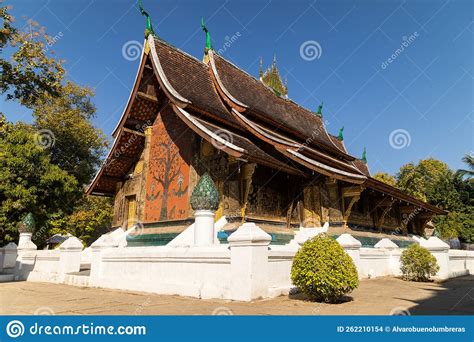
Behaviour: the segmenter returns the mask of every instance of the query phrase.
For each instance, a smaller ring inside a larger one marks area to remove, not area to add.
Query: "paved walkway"
[[[25,314],[102,315],[195,315],[229,314],[240,315],[321,315],[344,314],[362,315],[377,314],[386,315],[396,311],[408,310],[411,315],[428,314],[460,315],[465,314],[474,315],[474,276],[466,276],[439,283],[415,283],[387,277],[360,281],[360,287],[351,294],[352,300],[339,304],[324,304],[310,302],[300,298],[290,298],[284,296],[269,300],[260,300],[248,303],[219,300],[202,300],[191,298],[92,288],[85,288],[44,283],[22,282],[0,283],[0,315]]]

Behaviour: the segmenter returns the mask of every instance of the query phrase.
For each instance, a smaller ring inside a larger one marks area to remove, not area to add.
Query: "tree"
[[[37,230],[33,236],[34,241],[41,247],[45,239],[58,231],[73,233],[87,241],[103,230],[111,214],[111,203],[105,199],[86,198],[82,187],[90,181],[107,145],[105,137],[101,131],[93,126],[91,121],[95,115],[95,108],[91,100],[93,93],[90,89],[64,81],[63,61],[55,57],[49,48],[54,42],[37,23],[31,20],[27,21],[28,29],[24,31],[15,28],[7,6],[0,8],[3,25],[0,34],[0,66],[1,70],[0,85],[0,92],[8,100],[18,101],[22,105],[33,109],[34,125],[19,123],[14,125],[7,122],[4,116],[0,114],[0,167],[0,245],[13,240],[18,236],[17,226],[26,211],[31,211],[37,223]]]
[[[398,187],[409,194],[449,211],[449,214],[445,216],[435,216],[432,221],[435,226],[435,234],[444,239],[451,239],[459,236],[460,240],[465,242],[474,241],[474,213],[472,205],[472,200],[473,190],[472,185],[468,179],[463,179],[462,175],[449,169],[448,165],[438,160],[431,158],[420,161],[417,165],[412,163],[402,166],[397,176],[397,181]]]
[[[375,174],[374,173],[373,178],[374,178],[389,185],[396,187],[397,186],[397,182],[396,178],[389,174],[384,172],[379,172]]]
[[[456,173],[462,177],[467,176],[468,178],[472,178],[474,175],[474,156],[470,154],[466,154],[463,158],[462,161],[467,164],[468,168],[469,169],[459,169]]]
[[[470,243],[474,242],[474,213],[473,200],[474,190],[470,175],[469,170],[462,170],[454,172],[444,163],[434,159],[430,158],[420,161],[416,166],[412,163],[402,166],[397,176],[398,180],[398,186],[403,190],[416,197],[443,208],[449,211],[449,214],[445,216],[437,216],[432,219],[436,227],[435,234],[444,239],[449,239],[457,237],[462,241]],[[463,159],[467,164],[469,168],[472,168],[472,156],[466,155]]]
[[[51,38],[45,33],[45,29],[35,22],[31,20],[28,21],[29,31],[21,31],[17,29],[12,25],[14,18],[8,13],[9,7],[5,6],[0,8],[0,17],[4,20],[0,34],[0,92],[6,95],[7,100],[17,100],[23,105],[30,108],[34,106],[40,96],[45,92],[54,95],[58,95],[64,75],[64,70],[62,66],[62,61],[49,56],[46,46],[51,43]],[[4,48],[9,48],[13,51],[9,57],[5,52]]]
[[[94,196],[83,196],[78,202],[74,208],[72,214],[68,215],[59,215],[50,219],[50,228],[49,235],[60,234],[64,235],[68,233],[81,239],[86,245],[90,244],[103,234],[109,231],[111,226],[112,214],[112,202],[110,198]]]
[[[466,243],[474,243],[474,184],[472,176],[473,164],[473,155],[466,154],[463,159],[470,170],[458,170],[455,174],[453,182],[454,186],[460,197],[461,205],[457,210],[452,212],[445,218],[440,218],[436,227],[441,236],[444,231],[453,227],[456,229],[460,240]]]
[[[430,158],[422,160],[415,166],[412,162],[401,167],[397,177],[397,184],[400,189],[409,194],[419,199],[448,210],[453,210],[457,208],[461,205],[460,197],[454,186],[454,173],[449,169],[448,165],[438,160]]]
[[[21,123],[13,124],[6,122],[3,129],[0,133],[1,158],[0,159],[0,243],[3,244],[16,239],[18,235],[18,225],[27,212],[32,212],[36,221],[37,231],[33,237],[35,241],[41,242],[41,236],[47,229],[47,221],[52,215],[65,212],[72,212],[72,206],[78,195],[78,185],[76,179],[56,165],[52,163],[48,151],[38,143],[35,130],[31,126]]]
[[[89,88],[81,87],[68,81],[59,91],[59,96],[55,96],[45,93],[37,99],[33,113],[35,127],[42,132],[51,132],[53,142],[49,148],[52,162],[75,177],[80,185],[89,184],[108,144],[104,133],[92,125],[91,121],[95,116],[95,108],[91,101],[93,93]]]
[[[460,173],[456,172],[453,180],[454,186],[459,195],[463,206],[474,206],[474,183],[473,178],[464,178]]]
[[[421,200],[426,201],[427,199],[425,189],[425,182],[422,175],[417,171],[416,167],[412,162],[401,167],[399,172],[396,177],[398,186],[401,190],[410,195]]]
[[[444,239],[449,239],[459,237],[460,241],[468,243],[474,243],[474,207],[469,206],[457,211],[453,211],[448,214],[449,215],[436,217],[434,221],[436,229],[436,235],[437,235]]]

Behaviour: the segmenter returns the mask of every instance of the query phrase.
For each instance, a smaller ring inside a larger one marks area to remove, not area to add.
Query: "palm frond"
[[[466,177],[470,178],[474,176],[474,155],[470,154],[466,154],[462,159],[463,162],[467,164],[468,168],[469,169],[461,169],[457,170],[456,175],[462,178],[463,177],[468,176]]]
[[[474,170],[474,155],[468,154],[466,154],[462,159],[462,161],[468,165],[469,169]]]

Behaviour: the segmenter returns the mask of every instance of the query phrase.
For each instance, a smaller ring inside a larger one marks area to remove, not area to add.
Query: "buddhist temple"
[[[202,21],[206,39],[203,59],[197,59],[169,44],[155,34],[148,15],[143,11],[147,18],[147,29],[135,82],[124,111],[113,133],[114,142],[102,166],[87,189],[87,194],[114,197],[113,227],[128,229],[137,224],[143,225],[139,233],[128,236],[130,246],[164,245],[195,221],[189,197],[201,176],[208,172],[219,191],[219,204],[216,214],[216,221],[225,216],[228,223],[221,229],[229,234],[243,222],[255,222],[271,236],[273,244],[284,244],[291,240],[295,231],[301,227],[321,227],[329,223],[328,234],[337,235],[347,231],[355,236],[396,235],[402,239],[409,234],[424,235],[425,226],[433,216],[445,214],[443,210],[417,199],[371,177],[365,154],[360,159],[351,155],[344,145],[343,128],[335,136],[327,132],[323,119],[323,104],[314,112],[302,107],[288,98],[288,87],[279,74],[276,59],[265,72],[262,61],[258,78],[254,77],[212,50],[209,32]]]

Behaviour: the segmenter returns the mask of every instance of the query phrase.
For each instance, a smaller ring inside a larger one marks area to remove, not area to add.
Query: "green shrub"
[[[403,276],[404,280],[421,281],[425,281],[429,280],[430,276],[435,276],[439,268],[436,259],[427,249],[422,247],[415,243],[411,245],[406,249],[403,252],[401,256],[401,269]]]
[[[433,223],[435,224],[435,235],[445,240],[457,237],[463,242],[468,243],[474,243],[474,206],[467,206],[459,211],[451,211],[448,215],[442,216],[438,216],[433,219]]]
[[[344,295],[349,293],[358,286],[358,273],[352,259],[336,241],[326,235],[322,234],[317,236],[312,239],[305,242],[295,256],[292,263],[291,278],[294,285],[298,287],[301,291],[313,300],[327,302],[336,302]]]

